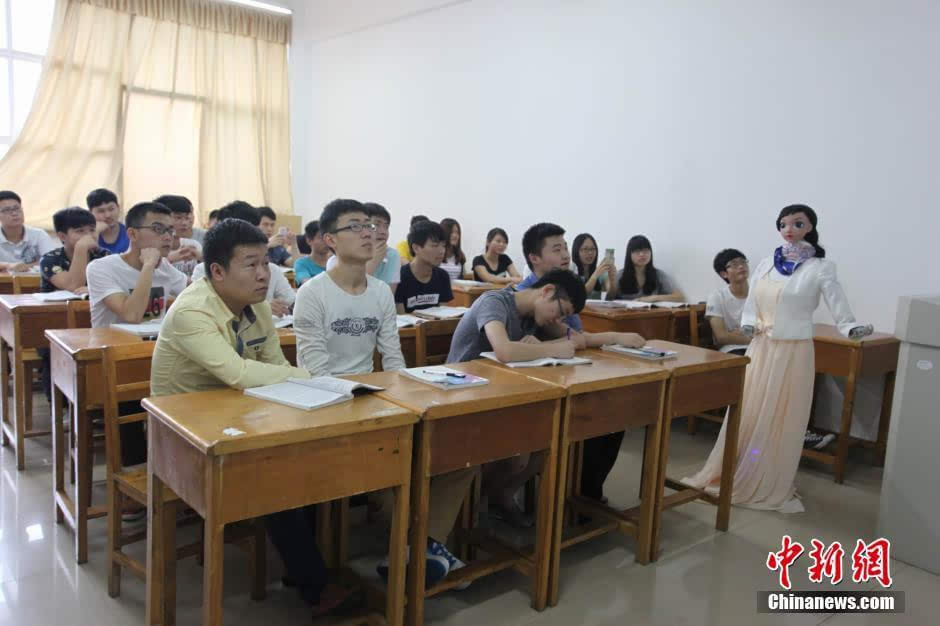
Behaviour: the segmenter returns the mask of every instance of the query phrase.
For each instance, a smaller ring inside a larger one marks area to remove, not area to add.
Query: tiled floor
[[[632,540],[610,535],[564,552],[560,604],[540,614],[530,609],[525,578],[508,571],[477,582],[466,591],[447,593],[426,602],[427,623],[454,625],[502,624],[589,625],[824,624],[828,626],[902,624],[921,626],[936,622],[934,607],[940,590],[940,578],[898,561],[891,562],[896,590],[906,592],[907,613],[899,615],[769,615],[756,613],[756,591],[775,589],[776,577],[764,565],[768,551],[778,550],[782,534],[787,533],[806,544],[814,537],[854,546],[855,539],[874,537],[882,471],[868,465],[865,455],[853,459],[844,485],[834,485],[829,474],[807,465],[800,469],[797,482],[808,512],[789,516],[733,508],[729,533],[714,531],[714,507],[694,502],[664,514],[663,554],[658,562],[645,567],[634,563]],[[90,561],[82,566],[75,565],[72,532],[54,522],[52,499],[51,445],[48,438],[38,438],[27,443],[27,470],[17,473],[11,448],[0,451],[0,625],[47,626],[51,624],[137,626],[144,621],[144,582],[125,572],[120,599],[107,596],[105,520],[90,523]],[[281,587],[279,561],[269,545],[269,597],[260,604],[249,600],[248,559],[235,548],[226,554],[225,618],[227,624],[309,623],[309,614],[292,590]],[[709,451],[717,432],[706,424],[694,438],[687,435],[681,420],[673,430],[670,475],[680,477],[699,467]],[[637,491],[641,435],[629,432],[606,491],[614,504],[630,505]],[[201,570],[192,558],[179,563],[179,624],[199,624],[201,593]],[[804,559],[791,570],[796,589],[808,589]],[[36,415],[48,415],[48,405],[37,395]],[[874,583],[844,587],[874,588]]]

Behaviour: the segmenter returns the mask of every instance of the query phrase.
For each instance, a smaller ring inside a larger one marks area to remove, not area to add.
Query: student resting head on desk
[[[396,322],[397,316],[392,295],[385,283],[367,273],[366,265],[373,256],[373,236],[375,225],[363,204],[351,199],[337,199],[327,205],[318,220],[326,244],[334,250],[337,260],[332,268],[307,281],[299,290],[294,315],[299,363],[315,376],[369,373],[373,371],[373,354],[377,349],[382,356],[382,367],[387,372],[405,368]],[[429,539],[427,558],[427,584],[432,587],[450,571],[463,566],[443,545],[452,528],[474,474],[472,470],[459,470],[431,479]],[[429,226],[441,230],[437,224],[426,221],[414,227]],[[379,564],[379,575],[387,575],[387,566]],[[388,498],[383,498],[384,511],[391,511]]]
[[[620,298],[645,302],[670,301],[682,301],[684,297],[680,290],[674,286],[672,279],[664,272],[654,267],[652,248],[649,239],[642,235],[637,235],[628,240],[623,269],[619,271],[618,284]]]
[[[243,220],[225,219],[209,230],[205,237],[204,255],[209,274],[191,285],[171,306],[160,332],[153,355],[151,374],[152,395],[158,396],[232,387],[238,389],[277,383],[291,377],[310,378],[308,371],[290,365],[284,356],[275,330],[270,306],[265,300],[271,271],[266,256],[268,239],[257,227]],[[328,583],[326,566],[313,540],[310,512],[302,507],[266,516],[265,526],[286,567],[288,577],[297,587],[304,600],[313,606],[313,614],[316,618],[341,606],[351,594],[349,590]]]

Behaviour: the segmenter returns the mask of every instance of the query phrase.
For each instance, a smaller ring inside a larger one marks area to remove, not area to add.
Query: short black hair
[[[224,206],[218,210],[217,219],[220,221],[230,218],[239,219],[246,221],[257,227],[260,223],[260,216],[255,207],[245,201],[237,200]]]
[[[552,223],[539,223],[532,226],[525,232],[522,242],[524,256],[527,264],[530,270],[534,269],[530,258],[530,254],[535,254],[540,256],[546,239],[555,236],[564,236],[565,230],[561,227]]]
[[[66,233],[71,229],[81,228],[87,226],[95,227],[96,223],[95,217],[90,211],[78,206],[74,206],[58,210],[53,216],[53,222],[54,228],[57,233]]]
[[[139,228],[144,225],[147,213],[155,213],[169,216],[171,213],[169,208],[162,204],[154,202],[142,202],[134,205],[127,213],[125,217],[125,225],[129,228]]]
[[[362,213],[368,216],[368,211],[362,203],[353,199],[336,199],[327,204],[323,210],[319,218],[319,223],[321,232],[326,233],[333,233],[337,226],[338,219],[343,215],[356,212]]]
[[[423,215],[416,215],[412,217],[410,222],[410,226],[412,226],[421,221],[430,221],[430,220],[427,216]]]
[[[212,220],[213,219],[218,219],[219,214],[221,210],[219,209],[213,209],[208,215],[208,219]]]
[[[365,207],[370,218],[374,218],[377,217],[383,219],[390,224],[391,222],[391,218],[390,214],[386,208],[378,203],[367,202],[362,205]]]
[[[211,278],[211,264],[217,263],[227,270],[234,255],[236,247],[242,245],[267,245],[268,239],[258,227],[244,220],[233,218],[227,218],[219,222],[206,232],[203,242],[203,257],[205,265],[206,276]]]
[[[413,245],[424,246],[429,240],[433,242],[446,242],[447,236],[443,228],[436,223],[429,220],[418,222],[412,225],[407,237],[409,252],[414,255]]]
[[[561,299],[565,299],[571,302],[575,314],[580,312],[584,307],[586,300],[586,293],[584,283],[579,277],[569,270],[556,268],[551,270],[543,275],[544,276],[531,286],[531,289],[539,289],[547,285],[553,285],[556,290],[556,298]]]
[[[162,204],[168,207],[173,214],[183,213],[186,214],[191,214],[193,211],[193,206],[190,200],[184,196],[178,195],[171,195],[162,195],[155,199],[154,202]]]
[[[256,209],[259,215],[259,220],[266,217],[271,220],[277,222],[277,215],[271,207],[266,206],[256,207]]]
[[[296,235],[297,248],[300,253],[305,254],[310,254],[312,251],[311,247],[307,244],[306,239],[305,233]]]
[[[320,224],[318,220],[312,220],[305,225],[304,232],[304,237],[311,239],[315,238],[320,231]]]
[[[726,265],[735,259],[742,258],[746,261],[747,259],[743,253],[736,249],[728,248],[720,251],[714,258],[713,263],[713,267],[716,273],[721,277],[721,273],[727,271]],[[730,282],[726,278],[722,277],[725,282]]]
[[[0,201],[7,200],[15,200],[21,204],[23,203],[20,197],[16,192],[9,190],[2,190],[0,193]]]
[[[89,210],[111,202],[119,204],[117,195],[113,192],[104,188],[98,188],[89,193],[86,198],[86,203]]]

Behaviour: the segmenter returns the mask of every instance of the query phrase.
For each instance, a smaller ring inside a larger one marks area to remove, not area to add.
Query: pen
[[[443,372],[423,370],[422,373],[435,375],[442,375],[455,378],[465,378],[467,375],[453,372]]]
[[[658,351],[640,348],[635,349],[646,354],[663,357],[667,355],[665,352]]]

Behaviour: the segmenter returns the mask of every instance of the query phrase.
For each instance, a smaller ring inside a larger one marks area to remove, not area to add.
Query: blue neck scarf
[[[807,260],[815,256],[815,247],[811,245],[805,245],[789,246],[788,254],[784,254],[784,246],[777,247],[774,253],[774,265],[778,272],[785,276],[790,276]]]

